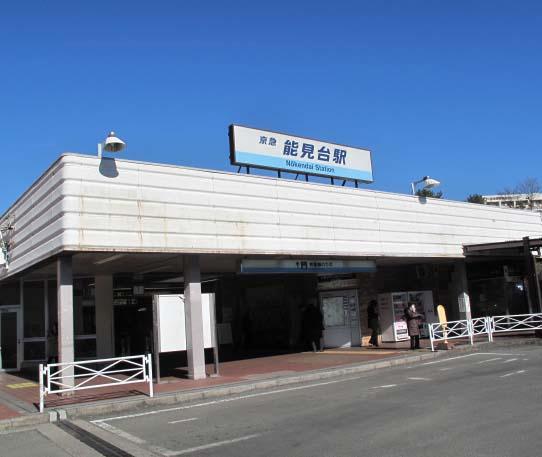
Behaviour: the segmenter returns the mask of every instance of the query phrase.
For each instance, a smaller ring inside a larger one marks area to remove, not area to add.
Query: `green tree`
[[[420,189],[416,191],[416,195],[421,197],[436,198],[442,198],[443,194],[443,192],[441,191],[435,192],[430,189]]]
[[[474,193],[476,194],[471,194],[467,197],[466,201],[470,203],[485,204],[485,200],[483,196],[480,194],[478,194]]]

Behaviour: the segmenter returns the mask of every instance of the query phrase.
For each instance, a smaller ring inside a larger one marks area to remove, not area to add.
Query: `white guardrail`
[[[81,390],[146,382],[149,387],[149,396],[153,398],[153,382],[151,354],[142,355],[61,363],[56,363],[39,366],[40,401],[39,408],[42,413],[44,409],[45,396],[50,394],[72,392]],[[103,368],[96,367],[103,366]]]
[[[500,333],[541,330],[542,328],[542,313],[535,314],[505,315],[471,319],[429,324],[429,333],[431,345],[431,350],[434,351],[434,347],[436,342],[460,338],[469,338],[471,346],[475,335],[487,335],[489,342],[493,341],[493,334]]]

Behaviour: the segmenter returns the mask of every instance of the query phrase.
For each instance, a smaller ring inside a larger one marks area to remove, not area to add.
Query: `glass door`
[[[19,349],[20,342],[19,333],[19,309],[0,309],[0,371],[16,371],[20,368]]]

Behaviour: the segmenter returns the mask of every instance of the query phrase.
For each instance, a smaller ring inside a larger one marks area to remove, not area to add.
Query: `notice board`
[[[165,295],[154,295],[153,300],[153,304],[156,352],[161,353],[181,351],[186,351],[187,348],[186,337],[185,303],[183,294],[169,294]],[[214,331],[215,319],[214,308],[215,300],[214,294],[202,294],[203,335],[205,348],[214,348],[215,333]]]

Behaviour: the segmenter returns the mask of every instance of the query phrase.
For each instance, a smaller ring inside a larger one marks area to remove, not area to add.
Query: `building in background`
[[[508,194],[486,195],[482,196],[486,205],[492,206],[532,210],[542,212],[542,193],[535,193],[533,194]]]

